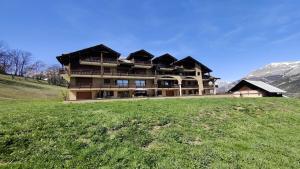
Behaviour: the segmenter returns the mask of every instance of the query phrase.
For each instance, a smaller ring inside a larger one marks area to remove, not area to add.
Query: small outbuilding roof
[[[287,92],[276,87],[266,83],[262,81],[246,80],[241,80],[240,82],[231,89],[228,91],[234,91],[238,89],[240,85],[240,84],[245,83],[245,82],[255,86],[268,92],[273,93],[285,93]]]

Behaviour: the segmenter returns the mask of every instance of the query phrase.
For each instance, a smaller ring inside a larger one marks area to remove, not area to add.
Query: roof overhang
[[[131,59],[136,57],[145,59],[150,60],[154,57],[154,55],[143,49],[137,51],[136,52],[130,53],[128,57],[125,59],[131,60]]]
[[[204,72],[211,72],[213,71],[206,66],[198,61],[192,57],[190,56],[188,56],[184,58],[173,63],[173,65],[188,67],[192,65],[196,65],[196,64],[201,67]]]
[[[70,61],[71,58],[75,57],[79,57],[83,54],[92,53],[107,53],[111,55],[112,56],[119,58],[121,54],[106,46],[102,44],[83,49],[73,52],[67,54],[63,54],[59,56],[56,57],[59,62],[64,65],[67,65]]]
[[[285,93],[287,92],[276,87],[261,81],[244,80],[244,79],[240,81],[235,85],[235,86],[231,88],[228,92],[234,92],[240,89],[243,85],[247,84],[251,87],[259,88],[261,90],[271,93]]]
[[[157,64],[161,63],[162,62],[169,64],[171,64],[177,61],[177,59],[168,53],[162,55],[158,57],[157,57],[152,60],[152,63]]]

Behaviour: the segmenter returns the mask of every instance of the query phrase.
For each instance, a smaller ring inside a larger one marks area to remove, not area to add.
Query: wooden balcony
[[[117,60],[109,59],[103,59],[102,63],[101,60],[101,59],[96,57],[94,58],[88,58],[82,59],[80,60],[80,64],[87,65],[94,65],[98,66],[96,65],[100,66],[102,65],[109,66],[116,66],[118,65],[118,61]]]
[[[210,85],[204,85],[203,88],[206,89],[213,90],[214,88],[214,86]]]
[[[71,73],[73,75],[101,75],[101,70],[72,70]]]
[[[158,85],[158,88],[179,88],[179,85],[178,84],[175,84],[171,85]]]
[[[196,85],[182,85],[182,88],[199,88],[198,84],[194,84]]]
[[[59,74],[67,74],[67,69],[65,68],[60,68],[59,70]]]
[[[136,73],[132,73],[118,72],[111,72],[109,73],[103,73],[103,75],[112,76],[132,76],[147,77],[154,77],[154,75],[152,74],[148,74]]]
[[[84,83],[81,84],[79,83],[80,84],[70,85],[69,84],[69,88],[87,89],[95,88],[104,89],[102,88],[107,89],[107,88],[110,89],[130,89],[147,88],[155,88],[155,86],[153,85],[146,85],[144,86],[132,84],[125,85],[127,84],[111,85],[107,84],[101,85],[96,85]]]

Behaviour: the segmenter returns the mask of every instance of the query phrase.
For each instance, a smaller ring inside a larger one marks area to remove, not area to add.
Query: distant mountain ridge
[[[294,96],[300,96],[300,61],[295,61],[291,62],[283,62],[273,63],[269,64],[250,73],[245,77],[241,79],[255,80],[259,80],[275,86],[286,91],[287,91],[287,95]],[[224,89],[227,89],[233,86],[233,85],[238,82],[234,82],[229,84],[224,85],[222,85],[226,83],[222,83],[218,86],[220,86],[219,92],[224,92]]]

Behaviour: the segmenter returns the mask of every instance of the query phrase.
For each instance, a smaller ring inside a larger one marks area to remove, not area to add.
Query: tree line
[[[67,83],[63,78],[59,76],[59,72],[60,66],[56,64],[48,66],[43,61],[39,60],[35,60],[35,59],[30,52],[24,50],[18,49],[10,49],[6,44],[4,41],[0,41],[0,74],[4,74],[11,75],[12,79],[16,76],[27,78],[32,78],[38,80],[43,80],[48,81],[49,84],[54,85],[66,86],[68,84]]]

